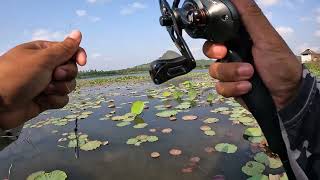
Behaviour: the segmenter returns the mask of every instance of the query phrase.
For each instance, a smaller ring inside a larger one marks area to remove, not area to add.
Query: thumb
[[[236,7],[241,16],[242,22],[253,40],[254,41],[275,39],[279,37],[278,33],[277,32],[273,27],[254,0],[232,0],[233,3]],[[270,35],[272,36],[273,34],[273,38],[271,37],[270,39]]]
[[[64,41],[57,43],[56,43],[51,46],[47,48],[46,48],[44,52],[47,57],[49,57],[49,63],[53,65],[55,67],[65,63],[71,59],[76,54],[79,49],[80,44],[82,39],[82,35],[80,31],[76,30],[74,31],[73,31],[66,37]]]

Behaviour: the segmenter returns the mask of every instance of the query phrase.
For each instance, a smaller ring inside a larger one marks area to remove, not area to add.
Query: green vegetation
[[[305,65],[312,73],[318,77],[320,77],[320,62],[307,62],[309,63],[305,63]]]

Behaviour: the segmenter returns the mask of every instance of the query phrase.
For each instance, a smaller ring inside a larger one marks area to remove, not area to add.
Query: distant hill
[[[93,70],[80,72],[78,76],[78,78],[89,78],[103,76],[123,75],[133,74],[144,73],[148,73],[148,72],[150,68],[150,63],[146,63],[148,64],[144,64],[125,69],[120,70],[102,71]],[[181,55],[174,51],[167,51],[167,52],[162,55],[162,56],[158,58],[159,60],[164,59],[173,59],[177,57],[181,56]],[[211,60],[197,60],[197,69],[204,69],[208,68],[213,61]]]

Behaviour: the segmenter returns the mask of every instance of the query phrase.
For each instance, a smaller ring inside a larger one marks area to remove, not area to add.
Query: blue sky
[[[129,67],[140,64],[149,62],[157,58],[167,50],[175,48],[165,30],[159,26],[158,21],[160,14],[158,6],[158,0],[48,0],[2,0],[0,8],[0,54],[20,43],[38,39],[54,40],[55,41],[63,39],[65,35],[73,29],[81,29],[84,38],[82,45],[87,50],[89,63],[83,70],[93,69],[104,70],[117,69]],[[258,0],[258,2],[272,23],[284,38],[296,54],[307,48],[311,48],[320,52],[320,4],[319,0]],[[187,38],[190,48],[193,52],[196,58],[203,58],[201,49],[204,41]]]

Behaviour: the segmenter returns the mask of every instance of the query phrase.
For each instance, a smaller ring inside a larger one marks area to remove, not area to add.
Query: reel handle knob
[[[196,66],[196,62],[187,58],[183,56],[181,56],[174,59],[164,59],[153,61],[150,65],[150,70],[149,72],[152,79],[154,83],[158,85],[163,83],[178,76],[184,75],[188,73],[193,70]]]

